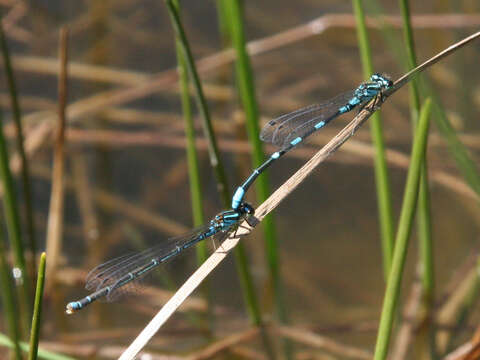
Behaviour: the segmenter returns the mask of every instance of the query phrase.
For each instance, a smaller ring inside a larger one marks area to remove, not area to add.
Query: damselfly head
[[[388,76],[384,74],[374,73],[375,74],[371,75],[370,80],[371,82],[375,82],[379,84],[384,88],[387,89],[393,86],[393,83],[389,76]]]
[[[251,215],[255,214],[254,213],[254,208],[249,204],[245,202],[242,202],[239,207],[239,211],[244,214]]]

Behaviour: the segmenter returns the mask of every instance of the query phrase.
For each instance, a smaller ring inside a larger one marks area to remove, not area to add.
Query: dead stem
[[[224,338],[197,352],[187,357],[186,359],[191,360],[203,360],[215,357],[222,352],[227,350],[233,346],[248,341],[258,335],[259,329],[255,327],[243,331],[239,333],[233,334]]]
[[[397,332],[395,342],[393,346],[390,358],[393,360],[402,360],[407,358],[407,353],[415,331],[417,323],[419,322],[418,316],[422,299],[422,284],[420,280],[419,271],[417,271],[417,276],[410,288],[410,292],[403,311],[402,322]]]
[[[273,332],[281,336],[286,337],[302,344],[321,349],[338,356],[359,359],[372,359],[373,355],[371,352],[358,348],[340,343],[330,338],[316,334],[310,331],[293,327],[281,326],[272,327]]]
[[[63,213],[64,199],[64,166],[65,158],[64,139],[66,118],[65,113],[67,98],[67,57],[68,33],[66,29],[62,28],[60,32],[60,42],[59,53],[61,67],[59,72],[58,93],[59,98],[58,111],[58,124],[57,135],[54,150],[54,155],[52,175],[52,186],[48,219],[47,232],[47,243],[46,247],[48,256],[47,267],[47,289],[51,289],[54,283],[54,275],[59,262],[59,257],[61,252],[62,244]]]

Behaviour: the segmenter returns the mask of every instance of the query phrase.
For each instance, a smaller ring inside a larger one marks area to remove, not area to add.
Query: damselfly
[[[152,248],[136,254],[123,256],[109,261],[96,267],[86,277],[86,290],[95,291],[80,300],[67,303],[66,312],[70,314],[83,308],[99,299],[104,298],[108,301],[112,301],[116,299],[123,293],[127,292],[136,282],[156,268],[197,243],[219,233],[223,233],[224,238],[239,225],[241,221],[254,213],[253,206],[243,202],[237,209],[224,211],[217,215],[206,225],[181,236],[172,238]]]
[[[387,76],[373,73],[368,82],[363,83],[354,90],[343,93],[325,102],[306,107],[281,116],[268,122],[261,131],[261,137],[262,141],[271,143],[281,148],[280,150],[273,153],[263,164],[256,168],[240,187],[238,187],[232,199],[232,209],[237,209],[242,203],[246,192],[260,174],[267,169],[270,165],[313,133],[323,127],[337,117],[352,110],[357,107],[361,108],[374,98],[382,94],[382,92],[392,87],[393,83]]]

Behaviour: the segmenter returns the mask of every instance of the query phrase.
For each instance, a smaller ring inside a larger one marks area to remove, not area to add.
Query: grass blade
[[[196,69],[191,51],[178,13],[172,0],[166,0],[167,7],[177,39],[188,69],[189,76],[193,83],[197,102],[197,106],[202,118],[202,123],[205,136],[208,144],[210,159],[217,181],[217,186],[222,202],[225,207],[230,207],[231,198],[229,192],[223,165],[219,156],[218,148],[212,126],[209,111],[202,88],[200,80]],[[254,289],[253,282],[246,260],[246,254],[243,245],[241,244],[235,250],[236,264],[242,286],[244,299],[246,300],[248,311],[254,324],[261,324],[262,322],[257,299]],[[268,353],[270,353],[268,345],[265,345]]]
[[[13,71],[11,64],[8,46],[3,29],[3,25],[0,23],[0,44],[2,51],[4,67],[10,96],[14,123],[16,131],[16,147],[20,156],[21,168],[21,178],[24,202],[25,202],[25,210],[24,214],[29,242],[30,250],[32,254],[31,269],[30,273],[32,277],[35,270],[35,256],[37,247],[36,242],[33,216],[32,193],[32,189],[27,158],[25,153],[23,132],[21,120],[21,113],[20,106],[18,101],[16,84]]]
[[[179,16],[174,4],[171,0],[166,0],[167,7],[172,23],[174,29],[187,66],[189,75],[194,85],[198,109],[201,115],[203,128],[208,144],[210,158],[210,162],[214,170],[217,181],[217,187],[222,201],[225,207],[230,207],[230,202],[231,198],[228,189],[224,168],[221,161],[211,122],[210,115],[200,81],[185,33]],[[248,267],[246,260],[246,254],[242,244],[235,249],[235,261],[242,285],[243,295],[247,305],[248,311],[254,324],[261,324],[262,322],[260,310],[255,292],[255,288]],[[270,353],[269,349],[269,345],[265,344],[268,353]]]
[[[2,114],[0,112],[0,176],[3,186],[3,203],[8,233],[11,246],[13,250],[15,267],[20,270],[22,278],[18,280],[22,283],[19,299],[21,304],[22,323],[26,332],[30,325],[29,322],[31,311],[31,305],[30,278],[29,274],[26,270],[26,265],[23,242],[22,241],[20,220],[18,210],[18,206],[12,176],[9,165],[9,158],[7,146],[3,131],[4,126]]]
[[[261,141],[259,135],[259,114],[255,91],[254,78],[246,45],[243,23],[243,18],[240,4],[238,0],[230,0],[223,3],[225,14],[227,18],[228,27],[235,51],[236,55],[236,73],[237,85],[243,107],[246,117],[246,123],[249,140],[252,148],[252,166],[255,168],[261,165],[265,160]],[[275,227],[273,215],[270,215],[264,219],[264,231],[267,259],[271,282],[272,280],[275,301],[278,315],[281,323],[288,324],[287,312],[284,299],[280,274],[280,264],[278,246],[275,231]],[[256,187],[258,202],[264,202],[270,193],[270,187],[267,174],[263,173],[256,181]],[[289,340],[285,340],[285,351],[287,359],[292,358],[292,345]]]
[[[374,164],[376,184],[377,202],[381,235],[383,255],[383,267],[385,280],[388,279],[388,275],[391,265],[394,243],[394,233],[393,214],[389,174],[386,161],[385,148],[380,110],[371,116],[370,125],[371,136],[375,150]],[[364,78],[368,78],[374,71],[371,56],[371,50],[366,27],[364,11],[361,0],[353,0],[353,6],[356,18],[358,41],[362,62]]]
[[[190,99],[189,88],[188,71],[186,61],[181,49],[180,39],[176,39],[177,56],[180,88],[181,99],[186,138],[187,159],[193,219],[193,223],[194,227],[202,225],[205,221],[202,207],[203,203],[202,190],[197,151],[195,145],[195,132]],[[197,245],[197,259],[200,264],[207,258],[207,251],[206,244],[203,242]],[[174,0],[173,3],[178,13],[180,12],[178,0]]]
[[[427,167],[427,161],[424,159],[420,186],[420,190],[418,202],[418,233],[421,253],[420,260],[422,271],[422,278],[424,302],[427,312],[430,311],[433,299],[434,285],[433,252],[431,233],[431,215],[429,189]],[[405,44],[408,57],[409,70],[415,68],[417,64],[411,19],[409,8],[409,4],[407,0],[400,0],[400,5],[402,13]],[[415,78],[409,85],[412,124],[416,127],[417,120],[420,109],[420,103],[418,87],[418,81]]]
[[[422,171],[419,188],[417,221],[418,227],[418,237],[420,253],[419,262],[421,269],[422,285],[423,309],[422,314],[427,320],[421,330],[423,334],[417,338],[423,339],[422,349],[430,349],[429,354],[425,354],[426,358],[433,356],[435,347],[431,324],[429,315],[432,310],[434,295],[434,273],[433,254],[430,193],[428,181],[428,174],[427,170],[428,166],[427,159],[422,162]],[[403,22],[404,39],[408,62],[408,69],[411,70],[417,66],[416,54],[408,0],[399,0]],[[420,108],[420,99],[418,85],[420,81],[414,79],[409,85],[411,122],[415,133],[417,125],[417,121]]]
[[[10,336],[13,340],[12,343],[12,347],[14,350],[14,355],[17,360],[22,360],[21,351],[19,343],[20,339],[20,333],[18,321],[19,320],[18,311],[16,304],[11,275],[11,271],[7,263],[6,256],[4,249],[4,240],[0,238],[0,283],[2,299],[4,314],[4,318],[7,320]]]
[[[67,99],[67,61],[68,33],[66,29],[62,28],[60,32],[60,45],[59,49],[60,67],[58,86],[58,95],[59,99],[58,110],[58,126],[54,148],[52,176],[52,186],[49,212],[48,216],[46,249],[49,256],[49,261],[47,265],[47,275],[49,278],[47,285],[47,289],[51,289],[54,283],[54,278],[55,270],[58,266],[62,245],[63,219],[64,195],[64,171],[65,153],[64,149],[65,135],[65,126],[66,120],[65,111]]]
[[[217,187],[225,207],[229,206],[230,198],[227,181],[223,164],[219,156],[219,152],[217,143],[211,120],[210,113],[202,87],[198,73],[196,69],[191,51],[179,16],[174,4],[171,0],[166,0],[167,7],[183,58],[185,59],[189,75],[194,87],[198,111],[200,112],[204,134],[207,140],[210,159],[210,163],[214,170],[215,176],[217,180]]]
[[[186,60],[181,49],[180,41],[177,36],[176,43],[176,53],[178,65],[180,92],[186,139],[186,145],[188,172],[193,220],[193,226],[197,227],[201,225],[205,222],[203,211],[203,199],[197,151],[195,144],[195,132],[190,99],[188,72]],[[210,289],[209,282],[205,281],[201,288],[203,295],[207,302],[207,318],[211,324],[213,321],[213,314],[212,299]],[[195,248],[198,265],[202,264],[208,257],[207,242],[200,242]],[[180,13],[180,7],[179,0],[172,0],[177,12]]]
[[[37,359],[38,351],[38,347],[41,319],[42,305],[45,275],[46,263],[46,255],[44,251],[41,255],[40,260],[38,274],[37,279],[37,283],[34,306],[31,330],[29,353],[28,359],[33,360]]]
[[[391,268],[388,279],[387,286],[384,298],[374,357],[375,360],[382,360],[387,357],[389,344],[393,323],[397,308],[397,304],[400,294],[400,288],[407,251],[410,234],[417,201],[423,160],[425,155],[429,125],[429,120],[431,105],[430,99],[427,99],[421,111],[412,149],[411,160],[406,182],[403,202],[395,242],[395,246]]]
[[[40,347],[38,350],[38,358],[48,360],[76,360],[75,358],[65,355],[52,352],[53,351],[44,350]],[[11,339],[4,335],[0,333],[0,345],[6,347],[13,348],[14,344]],[[21,350],[25,352],[29,350],[29,344],[24,342],[20,342],[20,346]]]

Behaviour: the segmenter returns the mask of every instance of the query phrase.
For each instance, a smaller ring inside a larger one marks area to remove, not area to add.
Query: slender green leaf
[[[406,182],[404,196],[395,242],[395,246],[391,268],[388,279],[387,286],[384,298],[374,357],[375,360],[382,360],[387,357],[389,344],[398,302],[400,295],[400,289],[411,229],[417,203],[422,166],[425,155],[429,125],[429,120],[431,105],[430,99],[427,99],[424,104],[420,113],[419,122],[415,136],[411,155],[411,159]]]
[[[230,202],[230,198],[227,181],[223,164],[220,158],[218,147],[212,125],[209,108],[208,108],[198,73],[195,66],[194,59],[189,46],[186,35],[179,16],[174,4],[171,0],[166,0],[167,7],[183,58],[185,59],[190,78],[195,88],[195,95],[198,111],[200,112],[204,134],[207,140],[211,166],[212,164],[217,181],[217,186],[224,206],[228,207]]]
[[[21,164],[21,179],[23,194],[25,205],[25,216],[26,228],[28,235],[30,250],[32,254],[36,254],[36,247],[37,249],[35,234],[33,214],[32,195],[32,189],[27,158],[25,152],[23,131],[21,119],[21,112],[17,94],[17,89],[13,71],[10,59],[9,51],[2,24],[0,24],[0,46],[1,46],[5,71],[13,112],[13,118],[16,131],[16,147],[20,156]],[[31,273],[33,274],[35,267],[35,262],[33,259]],[[32,255],[32,259],[36,258]]]
[[[43,295],[45,280],[46,258],[45,252],[42,252],[40,259],[39,268],[37,278],[37,284],[35,298],[34,307],[31,330],[29,355],[28,359],[33,360],[37,359],[38,349],[38,345],[40,332],[41,318],[43,299]]]
[[[393,214],[389,174],[386,161],[385,148],[380,111],[378,111],[372,115],[370,122],[370,127],[372,140],[375,148],[374,166],[375,170],[376,188],[377,200],[383,252],[383,266],[385,279],[387,279],[391,265],[394,243],[394,233]],[[358,42],[362,61],[364,77],[367,78],[374,72],[370,46],[367,31],[364,12],[361,0],[353,0],[353,6],[356,18]]]
[[[223,23],[229,23],[228,27],[236,55],[236,59],[235,63],[237,84],[243,108],[245,112],[247,131],[252,150],[252,164],[254,168],[258,167],[266,160],[263,151],[259,135],[259,114],[255,91],[254,77],[246,47],[246,43],[243,25],[243,18],[240,4],[238,0],[230,0],[223,3],[225,15],[228,21],[223,20]],[[275,231],[274,216],[270,215],[263,220],[267,260],[269,267],[270,278],[273,284],[274,296],[279,318],[282,323],[288,323],[287,312],[283,295],[281,278],[280,277],[280,264],[278,246]],[[256,187],[258,202],[261,203],[267,199],[270,193],[270,187],[267,174],[263,173],[256,181]],[[288,359],[292,358],[292,345],[290,341],[285,341],[285,348],[286,356]]]
[[[66,355],[60,354],[50,351],[44,350],[40,348],[38,350],[38,358],[48,360],[75,360],[75,358]],[[0,345],[6,347],[13,348],[14,344],[11,339],[4,335],[0,333]],[[20,342],[20,346],[21,350],[25,352],[29,351],[29,344],[25,342]]]
[[[19,280],[22,283],[20,300],[22,307],[22,317],[26,331],[29,326],[29,322],[31,311],[30,278],[26,269],[26,265],[23,242],[22,241],[20,220],[18,210],[18,206],[11,172],[10,172],[8,151],[6,142],[3,131],[3,117],[0,112],[0,176],[3,186],[4,191],[2,199],[10,242],[14,256],[15,266],[20,270],[22,279]]]
[[[208,143],[210,162],[214,170],[217,182],[217,186],[222,202],[225,207],[230,207],[231,199],[229,192],[223,165],[222,165],[210,117],[209,111],[198,74],[196,70],[194,60],[179,16],[175,6],[171,0],[166,0],[166,4],[179,45],[186,63],[190,79],[193,83],[195,91],[197,106],[202,118],[202,122],[204,133]],[[247,265],[244,245],[240,242],[235,248],[234,253],[236,260],[237,271],[242,285],[243,294],[246,304],[253,323],[258,324],[262,323],[258,301],[254,290],[253,281]],[[269,347],[265,344],[267,353],[270,353]]]
[[[195,145],[195,132],[190,99],[189,86],[188,71],[186,63],[181,47],[180,41],[177,37],[176,42],[176,49],[179,77],[180,91],[186,138],[187,141],[186,146],[189,180],[191,201],[194,227],[202,225],[205,221],[203,211],[203,200],[197,151]],[[208,279],[203,282],[201,289],[208,305],[207,318],[212,320],[213,316],[213,308],[211,294]],[[207,242],[201,242],[196,246],[197,262],[200,266],[208,257]],[[180,13],[180,5],[178,0],[172,0],[177,12]]]
[[[189,93],[189,84],[187,64],[182,52],[179,38],[176,45],[181,99],[185,130],[187,142],[186,147],[191,199],[193,219],[194,226],[201,226],[205,221],[203,211],[203,201],[197,150],[195,146],[195,132]],[[198,262],[201,263],[207,258],[207,253],[206,243],[202,242],[196,246]],[[179,13],[179,0],[174,0],[173,3]]]
[[[0,235],[0,285],[4,316],[8,324],[8,330],[13,341],[11,346],[14,350],[14,355],[16,359],[21,360],[21,352],[19,343],[20,339],[20,333],[18,321],[19,319],[17,305],[16,307],[15,295],[13,288],[11,273],[10,269],[7,263],[6,256],[4,249],[4,243],[3,236]]]

